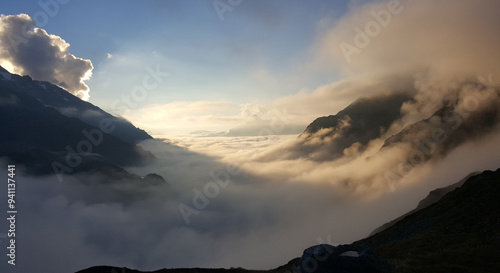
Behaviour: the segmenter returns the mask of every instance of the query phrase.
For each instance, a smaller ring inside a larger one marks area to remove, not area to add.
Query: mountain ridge
[[[75,96],[63,89],[55,85],[45,81],[32,80],[30,76],[20,76],[9,72],[0,66],[3,76],[9,75],[10,79],[2,81],[2,89],[10,87],[6,85],[10,83],[14,86],[9,86],[17,91],[16,92],[25,94],[37,99],[44,106],[52,107],[67,117],[75,117],[86,123],[95,127],[99,127],[100,120],[105,119],[109,119],[113,121],[115,128],[110,134],[127,142],[134,143],[153,138],[148,133],[143,130],[136,127],[132,124],[122,118],[115,117],[96,106]]]
[[[486,171],[468,178],[463,185],[448,193],[437,202],[412,214],[408,215],[389,228],[362,240],[352,243],[356,245],[367,245],[371,247],[391,264],[394,272],[448,272],[452,271],[469,272],[496,272],[500,266],[500,261],[496,258],[500,252],[500,198],[500,168],[495,171]]]
[[[0,119],[3,124],[3,129],[0,135],[0,157],[8,157],[12,163],[23,166],[28,175],[51,175],[56,174],[61,181],[63,174],[90,173],[100,172],[107,175],[136,179],[141,177],[126,172],[123,167],[143,164],[155,159],[153,154],[136,145],[138,141],[150,139],[148,134],[129,123],[114,117],[91,104],[83,101],[62,89],[47,82],[34,81],[28,76],[21,76],[8,73],[3,67],[0,71]],[[56,101],[62,105],[76,105],[82,112],[99,109],[100,116],[92,125],[77,117],[65,115],[58,110]],[[128,132],[125,137],[116,137],[120,130]]]
[[[407,216],[418,211],[427,207],[437,202],[442,198],[448,193],[461,186],[471,177],[475,175],[479,174],[479,172],[473,172],[458,182],[445,187],[438,188],[431,191],[429,193],[424,199],[420,200],[416,208],[393,220],[380,226],[370,233],[370,236],[374,235],[390,227]]]

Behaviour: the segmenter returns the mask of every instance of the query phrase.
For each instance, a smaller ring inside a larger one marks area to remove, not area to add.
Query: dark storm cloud
[[[88,99],[89,87],[83,82],[90,77],[93,67],[90,60],[86,60],[76,57],[69,52],[69,44],[61,38],[55,35],[48,34],[45,30],[35,27],[36,24],[32,18],[25,14],[18,15],[0,15],[0,64],[12,69],[11,73],[29,75],[36,80],[48,81],[52,83],[60,86],[75,95],[83,99]]]

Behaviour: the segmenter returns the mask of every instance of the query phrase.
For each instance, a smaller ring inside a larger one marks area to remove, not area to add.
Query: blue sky
[[[318,82],[332,81],[325,79],[311,79],[303,75],[293,74],[299,70],[297,64],[306,59],[307,51],[318,30],[321,20],[336,18],[345,10],[346,1],[313,1],[295,0],[291,1],[245,0],[232,11],[224,13],[221,21],[211,0],[173,1],[73,1],[59,5],[59,12],[49,19],[43,27],[48,33],[58,35],[71,44],[70,51],[76,56],[91,60],[95,67],[94,74],[98,74],[106,65],[108,53],[123,57],[138,58],[146,65],[154,65],[156,60],[175,78],[170,80],[169,89],[166,99],[187,99],[196,96],[200,99],[210,99],[215,98],[246,101],[255,99],[274,97],[289,93],[297,92],[300,87],[316,87]],[[34,15],[44,9],[35,1],[16,1],[1,9],[3,14],[25,13],[37,19]],[[293,86],[284,82],[279,84],[280,88],[268,89],[265,84],[253,80],[248,76],[258,70],[264,70],[277,80],[291,78],[306,86]],[[92,90],[92,101],[96,103],[104,102],[115,92],[108,90]],[[100,82],[92,81],[90,87],[99,86]]]
[[[346,11],[350,1],[304,0],[245,0],[220,16],[217,11],[212,0],[170,1],[151,0],[147,1],[68,1],[44,0],[12,2],[1,10],[4,15],[27,13],[47,32],[61,37],[70,44],[70,52],[78,57],[91,60],[94,66],[93,77],[86,83],[90,88],[90,102],[115,114],[122,115],[158,134],[167,133],[157,128],[152,129],[141,123],[135,110],[153,105],[178,105],[183,102],[206,102],[233,105],[218,110],[213,116],[231,117],[232,122],[192,129],[225,130],[246,122],[235,117],[243,115],[240,110],[251,105],[256,107],[282,97],[290,96],[299,92],[312,92],[318,87],[338,80],[338,72],[334,69],[318,69],[310,65],[314,58],[312,50],[316,39],[339,19]],[[127,111],[117,110],[111,106],[123,95],[130,94],[135,86],[140,85],[147,72],[146,67],[158,67],[169,76],[155,88],[149,91],[146,97]],[[53,10],[53,3],[58,3],[56,13],[46,12],[41,3],[46,3]],[[185,133],[191,130],[192,125],[180,131]],[[37,16],[40,12],[50,16],[44,17]],[[219,1],[228,4],[228,0]]]

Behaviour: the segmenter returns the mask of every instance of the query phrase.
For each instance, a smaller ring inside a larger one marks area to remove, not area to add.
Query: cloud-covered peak
[[[92,74],[93,66],[90,60],[86,60],[75,56],[69,52],[69,48],[70,44],[58,36],[49,34],[43,29],[35,27],[36,24],[30,16],[25,14],[17,15],[0,15],[0,64],[12,73],[29,75],[36,80],[48,81],[61,87],[78,97],[84,100],[88,100],[89,96],[89,88],[84,81],[89,79]]]

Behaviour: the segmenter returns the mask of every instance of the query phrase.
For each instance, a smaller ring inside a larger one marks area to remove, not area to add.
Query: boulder
[[[298,262],[296,273],[349,273],[353,272],[360,273],[370,273],[389,272],[387,265],[382,259],[374,254],[370,248],[366,247],[358,247],[350,245],[344,245],[334,246],[326,244],[321,244],[307,248]]]

